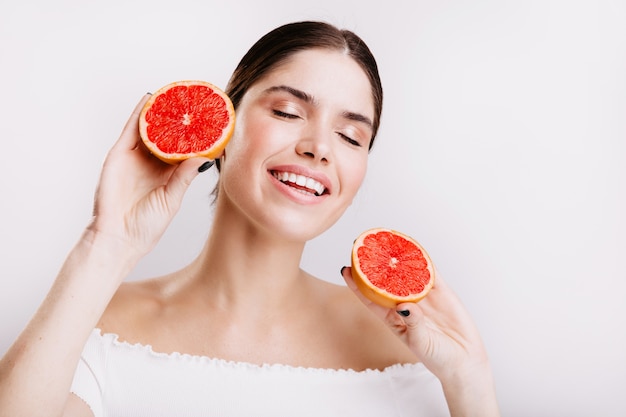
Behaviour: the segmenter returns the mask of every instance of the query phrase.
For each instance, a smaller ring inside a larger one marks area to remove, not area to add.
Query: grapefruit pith
[[[388,308],[395,308],[398,304],[406,302],[418,302],[426,296],[434,284],[435,273],[431,259],[425,250],[415,239],[394,230],[381,228],[374,228],[364,232],[354,241],[351,258],[352,266],[352,277],[361,293],[372,302]]]
[[[214,159],[221,153],[232,135],[235,123],[235,113],[233,105],[229,98],[221,89],[206,81],[176,81],[157,90],[145,104],[139,116],[139,133],[147,148],[156,156],[167,163],[174,164],[191,157],[199,156]]]

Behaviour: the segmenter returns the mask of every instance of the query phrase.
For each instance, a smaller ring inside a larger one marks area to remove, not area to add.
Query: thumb
[[[201,173],[209,169],[214,163],[214,161],[204,158],[190,158],[181,162],[180,162],[172,174],[166,186],[166,195],[169,202],[178,202],[182,201],[184,195],[193,180]]]
[[[397,314],[401,317],[409,332],[415,332],[421,330],[425,325],[424,314],[421,308],[415,303],[401,303],[396,306],[396,310]]]
[[[425,362],[432,353],[434,348],[433,330],[432,326],[421,307],[414,303],[402,303],[396,306],[397,315],[405,325],[404,333],[405,341],[409,347],[417,356],[420,360]]]

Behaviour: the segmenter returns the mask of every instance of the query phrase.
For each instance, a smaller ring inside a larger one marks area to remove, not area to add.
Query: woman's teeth
[[[284,172],[272,171],[272,175],[277,179],[282,182],[290,185],[294,184],[301,188],[296,188],[303,191],[307,191],[314,194],[319,196],[324,193],[325,187],[319,182],[309,177],[293,173],[288,172]]]

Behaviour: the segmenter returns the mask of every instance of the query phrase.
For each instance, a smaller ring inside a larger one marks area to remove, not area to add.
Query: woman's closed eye
[[[291,119],[296,119],[300,118],[300,116],[296,114],[286,112],[281,110],[275,109],[272,110],[272,111],[274,115],[282,118]]]
[[[362,146],[360,142],[358,140],[354,139],[347,135],[343,133],[339,132],[337,132],[338,135],[348,143],[354,146],[360,147]]]

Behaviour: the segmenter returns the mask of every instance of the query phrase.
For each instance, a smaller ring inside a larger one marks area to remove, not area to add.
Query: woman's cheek
[[[361,156],[355,159],[353,154],[351,159],[352,163],[348,164],[344,164],[338,163],[341,170],[340,178],[343,178],[344,188],[348,188],[350,192],[354,195],[357,193],[363,182],[366,174],[368,160],[367,156]]]

